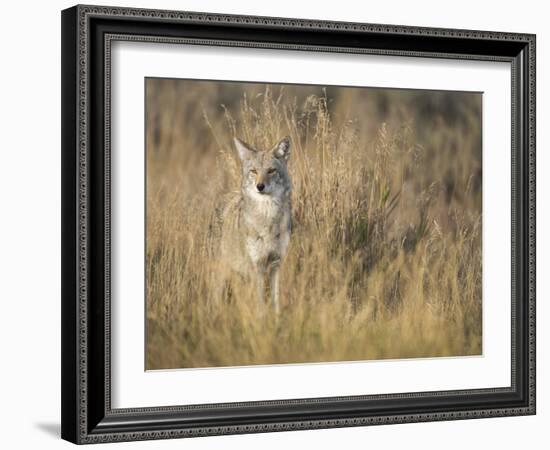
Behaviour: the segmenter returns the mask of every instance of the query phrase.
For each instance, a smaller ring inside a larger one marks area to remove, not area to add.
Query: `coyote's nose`
[[[265,186],[263,183],[259,183],[258,185],[257,183],[257,187],[258,191],[262,192],[264,190]]]

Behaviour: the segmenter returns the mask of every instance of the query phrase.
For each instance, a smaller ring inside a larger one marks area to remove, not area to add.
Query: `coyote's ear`
[[[287,162],[290,156],[290,140],[288,136],[282,139],[273,149],[273,153],[276,158],[283,159]]]
[[[250,158],[253,153],[256,153],[256,150],[255,150],[247,144],[242,141],[236,137],[234,137],[234,143],[240,157],[241,161]]]

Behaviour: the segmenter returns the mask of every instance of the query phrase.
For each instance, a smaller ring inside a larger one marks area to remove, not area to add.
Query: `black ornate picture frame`
[[[76,6],[62,12],[62,437],[76,444],[323,428],[535,414],[535,35],[523,34],[319,21],[91,6]],[[128,409],[111,408],[110,295],[110,182],[110,49],[113,41],[135,41],[362,54],[388,55],[509,62],[512,68],[512,115],[511,119],[512,151],[512,261],[511,386],[483,389],[357,396],[296,399]]]

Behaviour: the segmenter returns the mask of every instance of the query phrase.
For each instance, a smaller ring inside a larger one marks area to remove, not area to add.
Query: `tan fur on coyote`
[[[287,163],[290,155],[290,139],[285,137],[271,149],[257,149],[234,137],[234,142],[241,164],[241,190],[230,195],[218,212],[219,238],[219,257],[224,266],[238,273],[245,279],[255,283],[259,302],[263,306],[266,293],[269,289],[271,303],[277,312],[279,308],[279,271],[289,244],[291,233],[291,181],[288,171]]]

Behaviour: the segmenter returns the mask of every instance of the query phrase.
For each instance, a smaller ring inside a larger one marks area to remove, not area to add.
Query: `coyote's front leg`
[[[256,268],[256,278],[257,278],[256,282],[257,290],[258,302],[261,308],[262,306],[263,308],[265,301],[264,302],[265,293],[265,271],[261,268]]]
[[[279,310],[279,268],[280,270],[279,264],[270,266],[269,278],[269,282],[270,294],[271,302],[273,307],[278,314]]]

